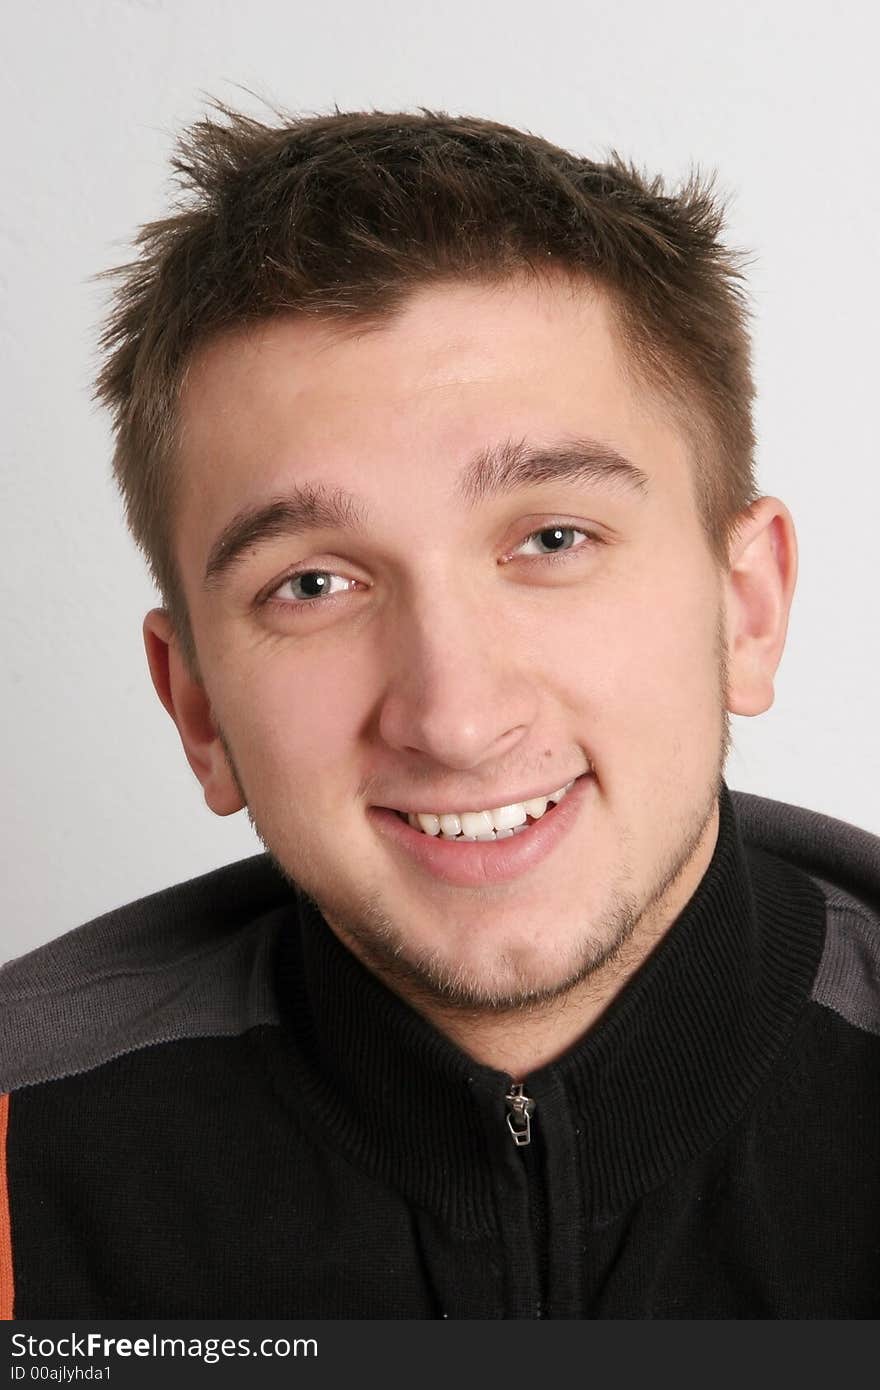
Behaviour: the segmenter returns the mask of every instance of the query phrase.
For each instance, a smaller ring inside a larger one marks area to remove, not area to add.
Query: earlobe
[[[216,815],[227,816],[243,809],[245,803],[226,754],[207,694],[200,680],[193,675],[183,657],[179,642],[168,614],[164,609],[153,609],[145,616],[143,634],[150,674],[159,699],[176,725],[188,762],[203,788],[206,802]]]
[[[774,698],[774,677],[782,655],[797,572],[797,544],[793,521],[787,508],[778,498],[762,497],[745,510],[731,543],[729,570],[725,580],[728,668],[727,707],[730,713],[751,716],[769,710]]]

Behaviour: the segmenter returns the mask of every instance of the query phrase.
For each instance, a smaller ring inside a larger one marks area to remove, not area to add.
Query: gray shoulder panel
[[[99,918],[0,968],[0,1091],[84,1072],[133,1050],[185,1038],[234,1035],[277,1018],[269,957],[278,931],[291,915],[295,893],[264,856],[257,856],[145,898]]]
[[[868,912],[860,902],[835,886],[819,880],[819,884],[826,896],[827,912],[826,943],[812,993],[814,1001],[833,1010],[855,1027],[880,1036],[880,918]]]
[[[741,792],[732,793],[741,833],[747,843],[783,859],[809,874],[826,897],[826,936],[823,954],[812,992],[813,1000],[835,1012],[865,1033],[880,1034],[880,839],[865,830],[814,811]]]
[[[880,913],[880,838],[858,827],[815,811],[751,794],[734,791],[732,796],[739,826],[745,841],[781,858],[815,877],[837,885],[861,901],[875,913]]]

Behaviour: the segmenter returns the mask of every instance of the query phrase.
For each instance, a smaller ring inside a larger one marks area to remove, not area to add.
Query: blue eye
[[[293,599],[298,604],[302,604],[326,597],[335,593],[344,592],[351,588],[355,582],[327,571],[303,571],[289,576],[270,597],[280,600]]]

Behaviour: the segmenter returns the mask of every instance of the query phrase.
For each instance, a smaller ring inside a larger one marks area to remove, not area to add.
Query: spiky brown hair
[[[286,311],[379,322],[393,314],[416,288],[450,279],[491,280],[558,267],[603,289],[612,298],[632,369],[668,398],[694,444],[696,500],[712,551],[722,565],[737,516],[756,495],[753,469],[752,386],[747,320],[739,258],[719,241],[724,217],[710,185],[695,177],[672,193],[613,154],[605,164],[576,156],[536,136],[492,121],[421,109],[418,113],[341,113],[293,118],[277,112],[277,124],[264,124],[215,101],[210,114],[181,134],[171,162],[181,194],[172,214],[139,230],[135,261],[104,273],[117,283],[100,344],[105,355],[95,394],[112,411],[115,434],[114,470],[132,533],[145,555],[190,665],[197,670],[193,637],[171,539],[176,487],[176,403],[187,364],[195,350],[214,334]]]

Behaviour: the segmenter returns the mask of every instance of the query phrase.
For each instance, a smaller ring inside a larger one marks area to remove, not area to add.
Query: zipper
[[[531,1117],[536,1108],[535,1102],[524,1094],[524,1084],[512,1084],[510,1092],[504,1097],[508,1107],[507,1124],[515,1145],[520,1148],[531,1143]]]
[[[541,1156],[542,1144],[533,1141],[532,1120],[536,1110],[536,1102],[525,1094],[524,1084],[513,1084],[504,1098],[508,1108],[507,1125],[515,1146],[525,1150],[523,1160],[527,1189],[528,1214],[534,1239],[539,1286],[534,1317],[540,1319],[545,1318],[545,1305],[549,1266],[547,1196],[541,1170]]]

